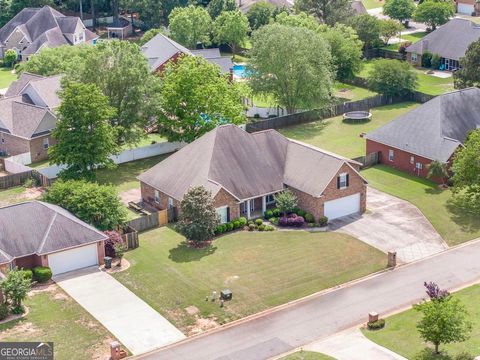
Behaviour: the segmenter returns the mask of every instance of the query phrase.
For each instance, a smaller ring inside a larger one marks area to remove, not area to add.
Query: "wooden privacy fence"
[[[170,222],[176,221],[176,208],[171,208],[169,209],[156,211],[151,213],[152,214],[142,216],[138,218],[131,220],[126,223],[127,226],[139,232],[145,231],[153,228],[166,225]]]
[[[404,99],[387,97],[383,95],[378,95],[373,97],[352,102],[348,102],[335,105],[320,109],[316,109],[297,113],[273,118],[258,121],[247,124],[246,129],[249,132],[253,132],[270,129],[277,129],[294,125],[316,121],[341,115],[350,111],[367,111],[373,108],[404,101]]]
[[[365,156],[361,156],[356,158],[351,159],[358,162],[359,162],[363,165],[361,167],[362,169],[365,168],[370,167],[375,165],[378,164],[379,154],[378,152],[373,152],[375,153],[371,153]]]
[[[138,231],[129,226],[128,226],[125,233],[121,235],[123,241],[125,246],[129,249],[134,249],[138,247],[139,246],[139,242]]]

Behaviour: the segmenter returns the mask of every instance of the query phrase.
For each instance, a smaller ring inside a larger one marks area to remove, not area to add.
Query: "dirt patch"
[[[28,296],[31,297],[39,293],[48,292],[54,292],[58,291],[58,286],[52,281],[50,281],[44,284],[37,284],[29,291]]]
[[[192,316],[197,314],[199,313],[199,309],[195,306],[191,305],[193,306],[190,306],[186,308],[185,309],[188,314]]]
[[[58,292],[60,293],[56,293],[53,297],[55,300],[66,301],[64,300],[69,300],[69,298],[66,294],[62,293]]]
[[[230,284],[236,280],[240,279],[238,275],[234,275],[232,276],[227,277],[225,281],[224,282],[225,286],[226,285]]]
[[[91,348],[89,352],[92,354],[91,357],[92,360],[102,360],[109,359],[110,357],[110,344],[115,341],[117,341],[113,338],[110,338],[110,337],[105,339],[102,343],[96,346]]]
[[[2,331],[0,334],[0,341],[4,339],[11,338],[15,338],[21,335],[23,338],[27,334],[33,334],[39,331],[38,330],[31,322],[20,322],[15,326],[10,329]]]
[[[219,323],[217,322],[215,318],[203,318],[196,316],[195,315],[196,319],[195,324],[187,327],[186,330],[186,334],[187,336],[191,336],[210,330],[219,326]]]
[[[24,199],[29,200],[39,198],[45,192],[44,188],[40,187],[33,187],[31,188],[26,188],[24,192],[21,194],[21,198]]]
[[[121,200],[124,204],[128,206],[128,203],[132,201],[134,202],[138,202],[141,198],[141,192],[140,188],[137,188],[129,190],[120,193],[119,195]]]

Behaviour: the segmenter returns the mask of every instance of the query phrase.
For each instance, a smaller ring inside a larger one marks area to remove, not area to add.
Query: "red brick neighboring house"
[[[275,130],[269,130],[250,134],[233,125],[224,125],[215,129],[188,145],[139,176],[143,201],[162,209],[173,207],[180,209],[180,202],[189,188],[201,185],[211,191],[217,210],[223,222],[243,216],[249,219],[262,216],[267,207],[274,206],[274,195],[288,187],[297,195],[299,207],[313,214],[316,219],[325,215],[330,219],[364,212],[366,205],[366,181],[358,172],[360,164],[356,162],[306,144],[286,138]]]
[[[0,268],[32,268],[36,266],[49,266],[54,275],[90,266],[102,264],[104,256],[104,242],[107,238],[103,233],[75,217],[73,214],[58,206],[38,201],[33,201],[7,206],[0,209]]]
[[[480,3],[476,0],[456,0],[455,3],[456,7],[456,11],[457,13],[462,14],[473,16],[480,16]]]
[[[379,162],[408,173],[422,177],[427,177],[429,165],[434,159],[450,165],[454,154],[457,148],[461,147],[469,132],[480,128],[480,88],[469,88],[444,94],[435,98],[366,135],[366,153],[379,152]],[[443,179],[432,179],[439,182]]]
[[[55,128],[57,119],[54,111],[61,104],[57,94],[60,89],[60,76],[44,77],[32,74],[24,73],[8,88],[4,98],[0,100],[0,154],[11,156],[30,152],[32,162],[48,159],[48,148],[55,143],[51,135],[51,131]]]
[[[209,62],[218,66],[222,74],[231,74],[233,68],[233,64],[229,56],[221,56],[219,48],[206,49],[190,50],[164,35],[163,34],[159,34],[142,46],[141,51],[148,60],[150,67],[153,72],[161,73],[168,62],[172,61],[176,62],[179,56],[183,55],[194,56],[199,56],[204,58]]]

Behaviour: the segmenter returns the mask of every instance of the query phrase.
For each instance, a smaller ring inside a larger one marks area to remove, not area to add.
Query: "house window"
[[[348,187],[349,185],[349,175],[346,173],[342,173],[344,174],[340,174],[337,179],[337,188],[340,189],[344,189]]]
[[[393,162],[394,160],[394,151],[393,149],[389,149],[388,156],[389,161]]]
[[[275,202],[274,195],[272,194],[268,195],[266,197],[266,204],[269,205],[274,203]]]
[[[423,164],[419,162],[416,163],[416,168],[419,170],[423,169]]]
[[[229,220],[229,210],[228,206],[224,206],[224,207],[217,208],[216,211],[220,221],[220,223],[227,223]]]
[[[168,208],[170,209],[174,207],[173,203],[173,199],[169,197],[168,200]]]
[[[45,150],[49,148],[49,140],[48,138],[44,138],[43,141],[43,147]]]
[[[160,201],[160,194],[158,190],[155,190],[154,195],[154,201],[157,203],[161,202]]]
[[[410,159],[410,164],[414,164],[414,156],[411,156]]]
[[[417,53],[412,53],[411,56],[411,61],[413,62],[417,62]]]

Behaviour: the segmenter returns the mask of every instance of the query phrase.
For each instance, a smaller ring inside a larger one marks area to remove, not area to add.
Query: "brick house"
[[[54,111],[61,104],[57,94],[60,89],[60,76],[44,77],[32,74],[24,73],[8,88],[4,98],[0,100],[0,154],[11,156],[30,152],[32,162],[48,159],[48,148],[55,143],[50,132],[55,128],[57,119]]]
[[[422,177],[427,177],[429,164],[434,160],[450,165],[454,153],[464,142],[469,132],[480,128],[480,88],[469,88],[444,94],[435,98],[366,135],[366,153],[379,152],[379,162],[408,173]],[[441,183],[442,179],[433,179],[433,180]]]
[[[103,233],[90,226],[59,206],[38,201],[31,201],[0,208],[0,261],[0,268],[32,268],[36,266],[49,266],[54,275],[90,266],[102,264],[105,255],[104,248],[104,241],[108,238]]]
[[[223,125],[211,131],[180,150],[139,176],[143,201],[160,209],[174,207],[179,210],[181,200],[190,187],[201,185],[211,191],[215,206],[223,222],[243,216],[249,219],[262,216],[266,209],[274,205],[274,195],[288,188],[297,195],[299,207],[313,214],[316,219],[324,215],[331,219],[365,211],[366,203],[366,181],[358,172],[360,164],[356,162],[306,144],[286,138],[275,130],[269,130],[250,134],[234,125]]]
[[[229,56],[221,56],[219,48],[206,49],[190,50],[166,36],[162,34],[159,34],[142,46],[141,51],[148,60],[152,72],[161,73],[168,62],[172,61],[176,62],[179,56],[185,55],[190,56],[199,56],[204,58],[209,62],[218,66],[222,74],[231,74],[233,67],[233,63]]]
[[[457,0],[455,1],[456,11],[457,13],[472,16],[480,16],[480,3],[476,0]]]
[[[64,45],[75,45],[89,43],[93,43],[98,37],[97,35],[86,28],[80,18],[71,16],[66,16],[57,11],[49,6],[45,6],[41,8],[24,8],[0,29],[0,58],[2,58],[7,50],[11,49],[15,50],[21,60],[28,60],[33,55],[45,47],[52,48]]]
[[[480,26],[469,20],[460,18],[453,18],[447,23],[438,28],[407,48],[406,50],[408,62],[415,66],[422,66],[422,57],[425,52],[439,55],[441,59],[440,69],[451,71],[458,69],[460,67],[459,62],[460,58],[464,57],[467,49],[471,43],[480,39]]]

